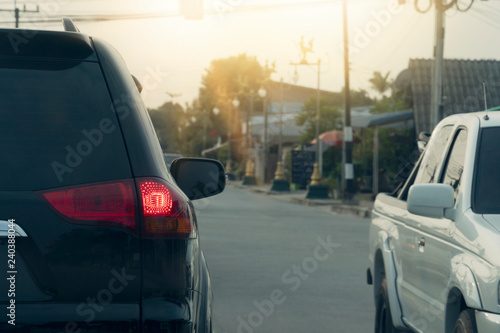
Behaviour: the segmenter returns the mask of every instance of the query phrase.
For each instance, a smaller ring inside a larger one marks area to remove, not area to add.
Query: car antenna
[[[63,21],[64,30],[68,32],[80,32],[80,31],[76,26],[70,17],[63,17],[62,21]]]
[[[483,94],[484,98],[485,110],[487,110],[488,109],[487,104],[486,89],[486,83],[483,79]]]

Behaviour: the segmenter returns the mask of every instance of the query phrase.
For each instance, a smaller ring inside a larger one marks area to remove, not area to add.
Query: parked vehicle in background
[[[118,53],[102,40],[79,33],[70,20],[65,20],[66,32],[0,29],[0,170],[0,270],[4,276],[0,281],[1,332],[212,332],[212,296],[209,272],[200,246],[196,216],[191,201],[221,193],[226,183],[222,165],[215,160],[182,158],[171,164],[170,173],[165,166],[162,152],[136,84]]]
[[[442,120],[434,130],[425,150],[410,176],[397,193],[378,195],[374,204],[369,240],[369,257],[368,282],[373,285],[374,298],[376,305],[376,332],[395,332],[406,329],[416,332],[500,332],[500,188],[500,150],[497,145],[500,139],[500,112],[487,111],[476,113],[454,115]]]

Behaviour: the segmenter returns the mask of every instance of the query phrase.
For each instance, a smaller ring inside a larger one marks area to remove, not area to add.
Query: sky
[[[325,90],[339,91],[344,85],[343,26],[341,0],[204,0],[205,15],[202,20],[187,20],[179,14],[179,0],[31,0],[17,2],[18,7],[35,11],[37,3],[40,9],[38,13],[21,13],[21,28],[62,30],[62,24],[45,22],[49,19],[65,16],[74,17],[80,32],[105,40],[114,46],[123,57],[129,69],[144,85],[143,99],[150,109],[171,101],[183,104],[190,103],[197,97],[202,76],[212,60],[245,53],[256,57],[262,64],[276,62],[276,71],[271,78],[313,88],[317,88],[317,66],[297,66],[298,80],[293,82],[295,67],[289,64],[300,60],[299,42],[302,35],[307,42],[313,38],[313,53],[308,54],[307,60],[312,63],[321,58],[320,87]],[[375,97],[368,81],[374,71],[389,72],[392,79],[407,67],[410,58],[432,58],[434,41],[434,10],[424,14],[416,12],[413,1],[399,4],[397,0],[347,0],[351,79],[351,89],[367,89]],[[500,0],[494,1],[475,1],[470,10],[464,13],[451,9],[446,12],[445,58],[476,59],[498,59],[500,54],[500,23],[495,22],[500,15]],[[153,13],[157,18],[118,20],[95,22],[77,21],[86,15],[108,17],[116,15],[148,16]],[[13,13],[0,10],[0,27],[13,27]],[[0,9],[14,9],[14,1],[0,0]],[[418,0],[422,8],[430,4],[425,0]],[[461,9],[469,4],[464,0],[460,0]]]

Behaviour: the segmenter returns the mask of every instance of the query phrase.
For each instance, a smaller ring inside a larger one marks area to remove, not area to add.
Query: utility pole
[[[436,126],[443,116],[442,113],[442,98],[443,76],[443,66],[445,25],[444,10],[442,0],[435,0],[435,39],[434,56],[433,77],[433,81],[431,95],[431,103],[430,132]]]
[[[320,146],[321,142],[319,138],[320,108],[320,77],[321,59],[318,59],[317,66],[318,64],[317,73],[317,85],[316,108],[316,117],[315,115],[316,127],[315,131],[316,137],[316,161],[318,165],[317,169],[318,173],[315,179],[311,181],[311,185],[319,185],[319,182],[322,176],[322,151],[320,151]]]
[[[345,182],[343,201],[350,202],[354,196],[354,189],[353,178],[354,174],[352,156],[352,144],[353,134],[351,124],[350,101],[350,92],[349,69],[348,31],[347,14],[347,0],[342,0],[343,8],[343,19],[344,41],[344,56],[345,78],[345,96],[344,119],[344,127],[343,132],[344,136],[343,145],[343,164],[344,184]]]
[[[18,28],[19,28],[20,10],[17,6],[17,0],[14,0],[14,9],[9,10],[7,9],[0,9],[0,11],[13,12],[14,12],[15,20],[15,27]],[[26,9],[26,5],[23,5],[23,11],[21,12],[26,13],[26,12],[31,13],[38,13],[39,11],[39,7],[37,4],[36,10],[28,10]]]

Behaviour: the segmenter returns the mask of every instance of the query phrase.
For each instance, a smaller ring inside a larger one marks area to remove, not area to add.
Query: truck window
[[[441,161],[443,152],[449,139],[453,126],[445,126],[437,133],[437,137],[433,140],[431,138],[430,146],[426,149],[424,158],[423,163],[420,168],[415,179],[414,184],[425,183],[431,183],[435,182],[437,168]]]
[[[475,213],[480,214],[500,214],[500,172],[500,149],[498,149],[498,142],[500,142],[500,127],[484,128],[480,135],[480,141],[476,161],[474,188],[472,202],[472,208]]]
[[[461,176],[463,172],[464,167],[466,147],[467,137],[467,131],[463,129],[456,134],[453,145],[447,159],[443,178],[442,183],[451,185],[454,189],[455,197],[455,203],[458,196],[460,186]]]

